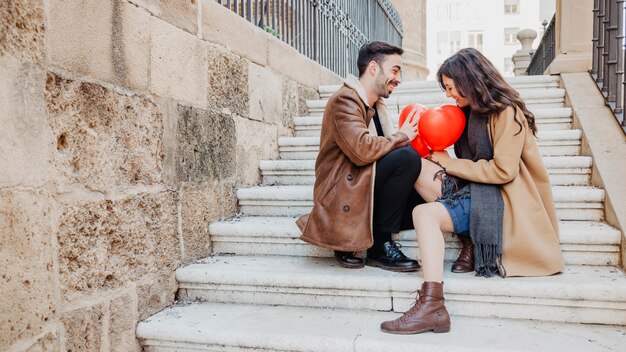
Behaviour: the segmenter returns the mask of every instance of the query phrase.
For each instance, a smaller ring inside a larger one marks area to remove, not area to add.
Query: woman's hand
[[[447,151],[432,151],[430,155],[426,158],[433,161],[437,163],[444,168],[446,168],[448,161],[452,159],[451,158],[448,153]]]

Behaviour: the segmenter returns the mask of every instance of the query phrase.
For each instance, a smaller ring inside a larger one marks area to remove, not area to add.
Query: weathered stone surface
[[[11,55],[21,59],[31,60],[42,64],[45,60],[45,51],[44,47],[45,25],[44,2],[40,0],[2,0],[0,3],[0,56]]]
[[[231,116],[212,111],[203,110],[180,105],[178,109],[179,115],[177,133],[178,135],[177,174],[180,181],[211,181],[217,179],[225,179],[234,175],[235,169],[235,163],[236,133],[235,124]]]
[[[106,1],[92,0],[68,0],[66,1],[51,1],[48,19],[47,38],[50,58],[53,63],[69,70],[115,84],[143,91],[147,89],[150,58],[150,39],[149,14],[136,7],[121,0]]]
[[[277,72],[304,85],[312,87],[317,87],[321,84],[322,76],[322,66],[318,63],[299,53],[296,49],[276,38],[270,36],[268,40],[268,66]]]
[[[172,269],[168,271],[162,271],[156,274],[145,277],[137,285],[138,309],[139,316],[137,320],[143,320],[152,315],[162,310],[174,302],[176,292],[178,288],[178,284],[175,278],[175,273]]]
[[[207,182],[199,183],[183,183],[181,190],[182,225],[184,249],[183,261],[187,263],[203,258],[211,254],[211,239],[208,230],[208,225],[212,222],[235,215],[237,201],[234,190],[234,182],[221,182],[215,181],[211,183]]]
[[[277,132],[277,126],[262,122],[254,121],[242,118],[235,118],[237,129],[237,185],[242,186],[259,184],[261,179],[259,167],[259,161],[263,159],[278,159]]]
[[[22,339],[32,338],[40,333],[45,325],[53,321],[56,309],[55,288],[53,277],[52,224],[54,220],[52,201],[49,196],[40,191],[0,191],[0,350],[4,351],[9,346]]]
[[[109,308],[110,313],[109,332],[110,351],[115,351],[124,352],[141,351],[141,347],[135,336],[135,328],[138,320],[136,303],[128,293],[122,296],[111,300]]]
[[[66,207],[59,221],[58,245],[61,286],[61,291],[64,299],[70,301],[81,295],[96,291],[120,287],[131,281],[135,281],[150,273],[168,269],[173,270],[180,264],[180,249],[177,228],[177,197],[174,192],[163,192],[158,194],[141,194],[114,201],[108,200],[76,203]]]
[[[54,333],[48,333],[41,338],[32,346],[27,349],[26,352],[57,352],[61,350],[58,334]]]
[[[161,114],[154,103],[144,97],[121,95],[98,85],[63,78],[53,73],[48,73],[46,84],[46,100],[49,123],[56,138],[56,165],[69,181],[79,183],[91,190],[103,192],[118,190],[126,190],[131,186],[140,184],[149,185],[159,183],[163,156],[162,143],[163,123]]]
[[[208,107],[211,109],[220,110],[225,108],[241,116],[247,117],[249,100],[248,89],[248,61],[238,57],[214,45],[209,45],[208,56]]]
[[[150,22],[152,43],[151,48],[150,90],[154,93],[163,97],[172,98],[201,107],[207,107],[207,80],[208,76],[207,49],[206,45],[203,41],[192,35],[153,17]]]
[[[76,310],[64,313],[61,318],[62,323],[65,331],[66,347],[66,352],[91,351],[100,351],[102,346],[103,336],[104,331],[105,309],[104,304],[100,304],[90,307]]]
[[[264,67],[251,63],[249,66],[249,72],[248,87],[250,98],[250,108],[249,117],[254,120],[265,121],[269,123],[282,124],[283,104],[283,85],[282,78],[269,68]]]
[[[153,15],[163,20],[164,21],[193,34],[197,34],[197,13],[198,9],[197,0],[129,0],[129,2],[146,9]]]
[[[46,121],[44,97],[44,83],[45,75],[42,69],[36,64],[20,62],[15,58],[10,56],[0,56],[0,127],[0,170],[0,188],[20,186],[38,187],[54,177],[53,172],[53,159],[54,137]]]
[[[317,87],[313,87],[313,88],[298,84],[298,116],[306,116],[309,112],[308,108],[306,104],[306,100],[316,100],[320,97],[318,92]],[[333,84],[337,84],[340,82],[333,81],[332,85]]]
[[[226,46],[237,54],[254,62],[262,66],[267,65],[268,47],[268,34],[253,24],[242,18],[240,16],[214,1],[202,1],[201,5],[202,17],[202,26],[201,30],[202,38],[208,41]]]

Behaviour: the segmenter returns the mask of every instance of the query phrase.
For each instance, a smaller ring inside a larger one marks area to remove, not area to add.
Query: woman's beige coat
[[[453,159],[442,163],[448,174],[457,176],[470,181],[493,184],[500,184],[505,207],[503,227],[503,263],[507,276],[537,276],[550,275],[562,271],[564,267],[562,255],[559,244],[559,234],[558,225],[550,181],[534,137],[522,112],[509,107],[498,115],[492,116],[489,122],[489,131],[494,149],[494,158],[490,160],[480,160],[476,162],[463,159]],[[514,117],[522,124],[522,128],[515,122]]]

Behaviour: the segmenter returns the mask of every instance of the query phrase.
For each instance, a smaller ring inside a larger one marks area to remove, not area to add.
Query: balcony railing
[[[402,25],[398,13],[388,0],[215,0],[220,4],[230,9],[245,19],[292,46],[300,52],[341,76],[345,76],[347,73],[358,74],[356,63],[359,48],[366,42],[374,40],[383,40],[399,46],[402,46]]]
[[[626,122],[624,118],[624,106],[626,89],[624,89],[624,62],[625,58],[624,33],[625,28],[624,23],[625,15],[624,0],[594,0],[594,14],[592,68],[591,74],[606,100],[606,104],[610,107],[625,133],[626,133]]]
[[[533,54],[527,71],[529,75],[543,75],[547,67],[551,64],[555,57],[555,15],[546,28],[542,37],[539,45]]]

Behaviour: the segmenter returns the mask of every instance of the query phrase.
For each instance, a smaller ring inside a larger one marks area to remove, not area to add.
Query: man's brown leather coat
[[[373,191],[375,173],[375,162],[389,152],[399,147],[409,145],[410,141],[404,133],[396,132],[389,118],[386,107],[380,98],[376,106],[385,137],[378,137],[373,121],[374,109],[368,106],[364,88],[355,77],[350,77],[339,90],[328,101],[323,117],[320,141],[320,149],[315,168],[314,201],[312,212],[302,216],[296,221],[302,232],[301,240],[326,248],[343,251],[363,251],[373,245],[372,229]]]

